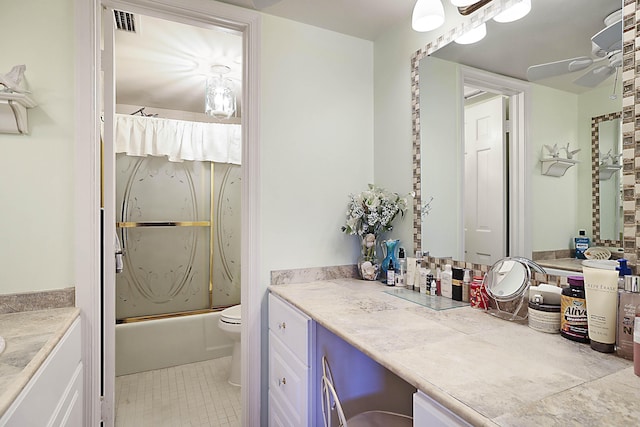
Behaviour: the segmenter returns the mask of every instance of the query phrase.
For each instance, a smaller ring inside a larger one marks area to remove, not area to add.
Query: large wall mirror
[[[486,38],[474,44],[441,43],[436,49],[428,45],[413,57],[414,163],[414,181],[419,206],[414,207],[414,244],[435,256],[488,265],[505,256],[531,256],[538,252],[569,251],[574,236],[583,228],[599,245],[622,246],[621,232],[623,227],[621,146],[600,147],[592,135],[592,120],[597,117],[608,118],[598,122],[600,133],[608,137],[606,144],[618,144],[622,141],[620,119],[622,108],[622,24],[616,27],[618,35],[606,52],[595,52],[591,37],[621,19],[622,0],[604,0],[589,2],[578,0],[535,0],[529,15],[518,21],[503,24],[488,20]],[[599,165],[608,152],[620,165],[612,181],[600,181]],[[555,157],[572,160],[562,174],[547,174],[541,160]],[[528,67],[542,64],[537,75],[527,75]],[[427,215],[421,208],[426,202],[431,206]],[[608,207],[594,207],[596,198]]]

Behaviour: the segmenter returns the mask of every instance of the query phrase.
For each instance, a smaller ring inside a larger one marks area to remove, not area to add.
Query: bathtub
[[[123,324],[118,324],[115,329],[116,355],[116,376],[129,374],[223,357],[232,355],[233,342],[217,326],[221,312],[208,313]]]

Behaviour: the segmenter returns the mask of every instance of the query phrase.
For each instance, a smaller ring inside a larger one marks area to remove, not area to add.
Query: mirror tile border
[[[640,55],[636,57],[637,45],[640,45],[640,34],[637,29],[636,13],[640,13],[640,3],[636,0],[624,0],[623,7],[623,70],[622,74],[623,94],[622,126],[623,148],[623,161],[626,166],[623,169],[624,214],[623,241],[624,256],[633,267],[637,264],[640,245],[640,168],[640,80],[636,89],[636,79],[640,79]],[[413,181],[414,200],[413,213],[413,243],[416,250],[421,249],[421,207],[422,203],[421,194],[420,106],[419,75],[419,61],[466,31],[490,19],[500,11],[520,1],[517,0],[502,0],[491,4],[471,17],[470,21],[452,29],[417,51],[411,56],[411,90]]]
[[[599,176],[600,172],[599,128],[599,124],[603,122],[615,120],[621,118],[621,112],[616,112],[594,117],[591,119],[591,159],[592,181],[593,194],[592,201],[592,213],[593,243],[597,245],[610,247],[621,246],[621,240],[605,240],[601,239],[600,228],[600,180]],[[632,161],[623,162],[623,170],[627,170],[629,165],[632,167]],[[628,200],[624,199],[625,203]]]

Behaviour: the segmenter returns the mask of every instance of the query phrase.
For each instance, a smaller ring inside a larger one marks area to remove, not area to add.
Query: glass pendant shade
[[[502,23],[506,23],[515,21],[524,17],[530,12],[531,8],[531,0],[523,0],[504,11],[500,13],[493,18],[496,22]]]
[[[475,3],[480,0],[450,0],[450,3],[455,6],[458,7],[464,7],[469,6]]]
[[[236,101],[234,92],[232,87],[232,83],[230,79],[225,79],[220,75],[218,76],[212,76],[208,77],[206,82],[205,105],[205,114],[215,117],[215,118],[226,119],[230,118],[236,111]]]
[[[412,13],[412,27],[415,31],[424,32],[433,30],[441,26],[445,20],[444,8],[440,0],[417,0]]]
[[[467,32],[461,36],[454,40],[458,44],[471,44],[477,42],[481,40],[485,37],[487,32],[485,22],[479,26]]]

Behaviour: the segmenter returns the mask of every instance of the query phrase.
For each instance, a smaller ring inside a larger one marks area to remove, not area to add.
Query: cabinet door
[[[274,295],[269,294],[269,328],[295,355],[298,359],[308,366],[309,364],[309,330],[310,318],[306,316],[289,304]]]
[[[269,427],[296,427],[291,424],[288,418],[283,410],[279,404],[277,399],[272,391],[269,391]]]
[[[72,427],[80,427],[82,420],[82,374],[81,351],[81,335],[80,320],[76,319],[72,325],[37,371],[0,420],[0,427],[9,426],[45,426],[56,425]]]
[[[422,392],[419,391],[413,395],[413,423],[414,427],[445,427],[466,426],[471,427],[471,425],[443,406]]]
[[[269,389],[275,399],[280,404],[282,411],[287,418],[289,422],[296,426],[304,426],[308,424],[309,389],[309,376],[310,368],[302,364],[286,347],[273,332],[270,331],[269,348]]]

